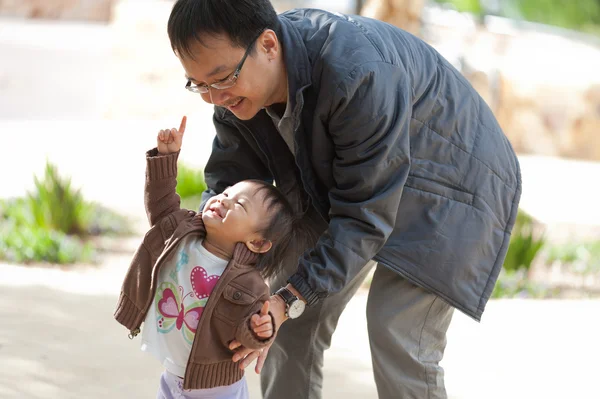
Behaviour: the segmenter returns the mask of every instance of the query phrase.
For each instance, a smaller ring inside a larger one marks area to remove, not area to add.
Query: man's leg
[[[261,385],[264,399],[321,399],[323,377],[322,373],[324,350],[329,348],[331,343],[331,337],[337,325],[339,318],[347,303],[355,293],[374,264],[370,262],[359,274],[355,279],[340,292],[326,299],[311,307],[307,307],[304,313],[297,320],[289,320],[284,323],[279,331],[276,339],[269,352],[261,374]],[[286,284],[288,272],[281,276],[271,283],[271,287],[275,290]]]
[[[380,399],[434,399],[447,398],[444,383],[444,371],[438,364],[442,359],[446,344],[446,333],[451,321],[453,308],[438,297],[411,283],[396,273],[382,265],[378,265],[370,288],[367,307],[367,318],[370,344],[375,380]]]

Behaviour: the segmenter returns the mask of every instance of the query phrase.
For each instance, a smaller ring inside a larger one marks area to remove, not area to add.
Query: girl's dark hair
[[[193,58],[190,47],[195,40],[202,43],[201,35],[227,35],[233,44],[245,49],[249,47],[261,32],[267,29],[272,29],[280,37],[279,21],[276,12],[269,0],[178,0],[173,7],[168,22],[167,30],[173,51],[177,52],[179,56]]]
[[[272,242],[272,246],[270,250],[265,253],[259,255],[257,266],[264,278],[268,279],[274,276],[283,269],[285,259],[290,260],[289,253],[293,251],[297,247],[302,247],[306,240],[307,233],[303,223],[294,212],[292,206],[278,188],[269,183],[259,180],[246,180],[260,186],[256,193],[264,195],[264,199],[270,219],[260,232],[263,238]]]

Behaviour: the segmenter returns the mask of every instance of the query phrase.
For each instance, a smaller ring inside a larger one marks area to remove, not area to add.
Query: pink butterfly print
[[[218,275],[214,275],[208,276],[206,271],[202,266],[197,266],[192,269],[190,276],[191,283],[193,291],[197,298],[200,299],[208,297],[214,288],[218,281],[220,276]]]
[[[183,302],[181,304],[177,304],[177,300],[173,292],[169,287],[163,291],[162,299],[159,300],[158,307],[159,311],[164,318],[176,318],[176,327],[180,331],[184,323],[191,332],[195,333],[197,328],[198,323],[203,311],[203,307],[195,307],[186,311]]]

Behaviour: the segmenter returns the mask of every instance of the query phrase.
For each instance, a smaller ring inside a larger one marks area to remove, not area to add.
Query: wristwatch
[[[286,305],[286,316],[291,319],[295,319],[302,315],[305,309],[305,303],[296,296],[286,287],[282,287],[275,293],[283,299]]]

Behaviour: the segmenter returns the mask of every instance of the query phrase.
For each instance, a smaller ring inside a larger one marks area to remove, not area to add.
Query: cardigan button
[[[242,294],[240,291],[236,291],[233,296],[233,299],[238,300],[241,298]]]

